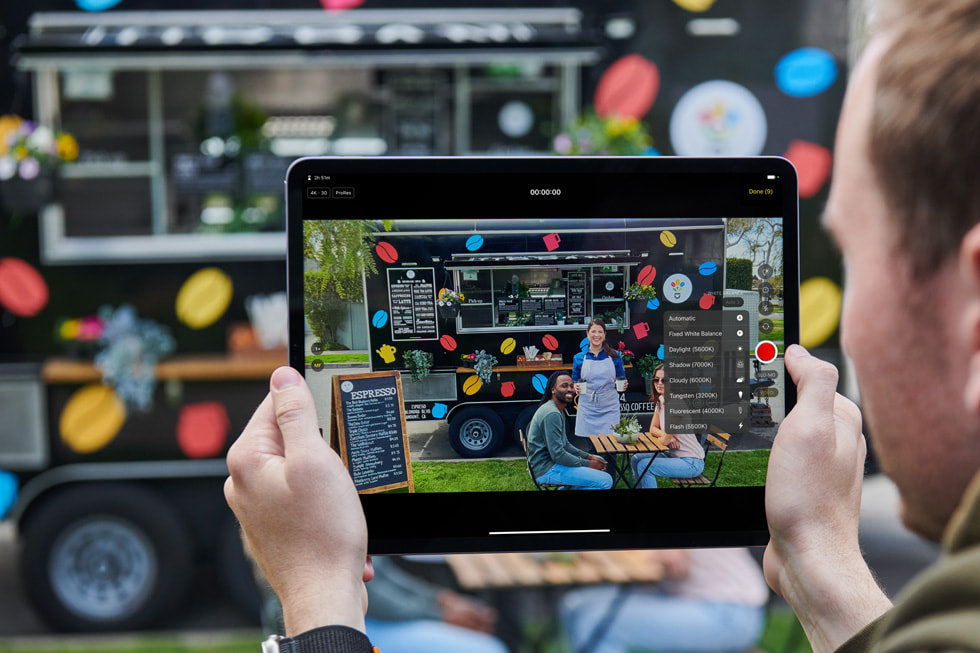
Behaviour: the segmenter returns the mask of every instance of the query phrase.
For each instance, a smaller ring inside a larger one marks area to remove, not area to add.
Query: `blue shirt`
[[[575,355],[573,359],[572,378],[575,383],[579,382],[581,373],[581,369],[586,358],[593,360],[603,360],[608,358],[608,354],[602,349],[598,355],[593,355],[590,351],[586,350]],[[625,369],[620,355],[613,359],[616,373],[616,376],[626,377]]]

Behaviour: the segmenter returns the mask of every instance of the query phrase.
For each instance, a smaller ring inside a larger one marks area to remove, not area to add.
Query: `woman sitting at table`
[[[704,451],[695,434],[669,434],[663,430],[665,403],[664,393],[665,381],[665,373],[663,363],[654,370],[650,400],[655,406],[655,411],[651,420],[650,430],[669,450],[656,456],[650,453],[637,454],[630,460],[634,478],[640,478],[639,488],[658,488],[656,476],[662,476],[670,478],[695,478],[704,471]]]
[[[765,605],[770,595],[761,569],[747,549],[647,550],[648,564],[663,567],[664,580],[653,585],[633,586],[600,585],[573,590],[564,595],[560,608],[561,621],[570,640],[572,650],[596,653],[626,653],[630,651],[668,651],[690,653],[720,653],[750,649],[759,639],[765,626]]]

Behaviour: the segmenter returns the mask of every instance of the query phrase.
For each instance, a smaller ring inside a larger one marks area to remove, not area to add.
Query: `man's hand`
[[[475,599],[447,590],[439,594],[438,601],[442,610],[442,620],[447,623],[490,634],[494,633],[498,617],[497,610]]]
[[[595,469],[602,471],[606,471],[607,467],[607,461],[600,457],[590,454],[588,454],[589,467]]]
[[[270,392],[226,455],[230,475],[225,484],[225,496],[242,527],[248,548],[283,605],[286,634],[291,636],[315,627],[334,624],[347,625],[363,631],[367,597],[364,585],[374,574],[366,555],[367,539],[366,524],[352,480],[339,457],[320,436],[312,394],[298,371],[284,366],[272,374]]]
[[[799,345],[791,345],[785,353],[785,366],[798,388],[797,404],[781,424],[770,454],[766,485],[766,510],[771,538],[764,557],[764,572],[769,585],[789,602],[803,625],[815,653],[834,650],[854,633],[888,609],[891,605],[874,580],[859,550],[858,525],[866,445],[861,429],[861,414],[854,404],[836,392],[838,377],[837,368],[813,357]]]

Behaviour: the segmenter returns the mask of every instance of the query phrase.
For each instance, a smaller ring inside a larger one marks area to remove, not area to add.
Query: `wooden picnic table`
[[[491,601],[501,610],[501,619],[517,632],[523,633],[522,649],[532,651],[550,651],[560,632],[552,611],[563,590],[585,585],[608,584],[618,585],[616,596],[604,612],[586,648],[582,653],[590,653],[595,644],[611,625],[631,587],[637,584],[656,583],[665,577],[664,566],[641,551],[584,551],[573,553],[534,554],[530,553],[462,554],[447,556],[447,561],[459,585],[466,590],[495,595]],[[540,592],[541,602],[552,613],[544,628],[532,635],[523,625],[528,613],[521,605],[529,592]]]
[[[480,554],[460,554],[448,556],[448,563],[461,587],[471,590],[587,584],[655,582],[663,578],[663,567],[650,561],[641,551],[589,551],[566,554],[537,554],[515,553]]]
[[[638,453],[653,453],[654,457],[669,450],[653,433],[645,432],[640,434],[638,441],[634,444],[621,443],[610,434],[588,436],[597,453],[611,462],[616,473],[614,477],[614,484],[621,477],[631,489],[639,486],[640,481],[647,471],[649,464],[641,471],[639,477],[634,479],[630,473],[630,462],[633,456]]]

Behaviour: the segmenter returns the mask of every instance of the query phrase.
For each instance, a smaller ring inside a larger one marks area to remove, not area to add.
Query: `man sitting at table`
[[[610,489],[613,483],[611,475],[605,471],[607,461],[578,449],[569,442],[566,431],[567,423],[565,413],[566,407],[574,401],[575,393],[572,377],[566,372],[558,371],[551,375],[546,385],[543,398],[529,425],[527,441],[528,459],[531,472],[539,483],[561,484],[572,488],[591,489]]]

